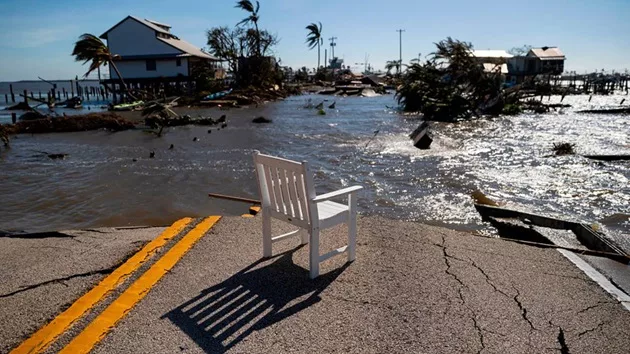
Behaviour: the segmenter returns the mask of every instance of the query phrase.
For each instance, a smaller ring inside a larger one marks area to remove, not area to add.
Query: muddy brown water
[[[193,115],[228,115],[228,128],[222,129],[194,126],[169,128],[161,139],[141,130],[112,133],[101,131],[61,134],[23,135],[13,138],[11,150],[0,149],[0,230],[22,230],[35,231],[125,225],[167,225],[179,217],[218,214],[238,215],[247,212],[247,204],[207,198],[209,192],[258,198],[251,155],[254,150],[312,163],[319,193],[354,184],[364,185],[359,203],[362,213],[414,220],[465,230],[488,230],[473,207],[470,193],[476,188],[509,207],[519,206],[529,211],[591,223],[598,222],[622,248],[629,251],[630,162],[594,162],[580,156],[548,157],[553,142],[575,142],[578,154],[630,154],[630,116],[576,114],[574,110],[613,106],[626,96],[596,96],[588,103],[588,96],[567,96],[564,101],[575,106],[556,113],[494,118],[456,124],[435,124],[433,129],[435,141],[430,151],[414,149],[407,135],[419,124],[414,116],[401,115],[388,107],[396,105],[392,95],[371,98],[351,97],[346,98],[306,95],[260,106],[226,111],[183,109]],[[305,107],[309,99],[316,104],[324,100],[336,100],[336,109],[327,109],[324,117]],[[261,115],[273,119],[271,124],[253,124],[250,120]],[[69,154],[64,160],[51,160],[41,152]],[[148,158],[151,151],[155,151],[155,158]],[[559,102],[560,98],[553,97],[550,102]]]

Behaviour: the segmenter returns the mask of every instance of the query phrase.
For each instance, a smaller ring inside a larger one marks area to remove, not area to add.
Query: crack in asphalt
[[[5,298],[27,291],[34,289],[51,284],[56,283],[60,283],[67,286],[69,286],[63,282],[65,281],[75,279],[73,278],[87,277],[95,275],[103,275],[112,273],[116,269],[117,265],[109,268],[71,275],[65,277],[59,278],[54,279],[31,285],[25,286],[19,289],[12,292],[0,295],[0,298]]]
[[[490,278],[486,272],[471,259],[470,260],[471,264],[483,274],[487,283],[497,292],[498,292],[509,298],[512,297],[506,293],[498,288],[495,284],[490,281]]]
[[[593,328],[586,330],[582,332],[578,333],[578,337],[580,337],[584,335],[597,330],[601,330],[603,326],[609,323],[609,321],[602,321],[604,322],[600,322],[598,325]]]
[[[458,288],[458,293],[461,303],[470,311],[471,315],[470,317],[476,330],[477,331],[481,347],[476,353],[479,354],[485,349],[485,344],[483,330],[478,324],[475,311],[466,303],[463,294],[463,288],[468,288],[458,276],[450,271],[451,267],[450,258],[465,262],[468,262],[453,256],[449,255],[446,249],[446,240],[443,234],[441,236],[442,240],[442,244],[435,244],[442,249],[443,254],[443,258],[446,266],[445,273],[455,279],[460,285]]]
[[[521,311],[521,315],[524,320],[529,324],[532,330],[537,330],[534,326],[530,319],[528,318],[527,313],[527,309],[526,309],[518,298],[520,296],[520,292],[513,284],[512,286],[516,292],[516,294],[513,298],[516,303]]]
[[[592,309],[598,308],[599,307],[603,305],[614,304],[619,303],[619,301],[611,302],[613,301],[599,301],[594,305],[592,305],[587,307],[583,309],[578,311],[576,314],[581,314]]]

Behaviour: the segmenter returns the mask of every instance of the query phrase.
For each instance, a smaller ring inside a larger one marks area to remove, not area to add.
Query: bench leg
[[[319,254],[319,234],[320,232],[318,228],[314,228],[310,230],[309,251],[309,258],[310,278],[313,279],[319,276],[320,255]]]
[[[348,262],[354,261],[356,257],[356,247],[357,225],[357,197],[355,193],[350,193],[348,202],[349,206],[348,227],[348,243],[347,252]]]
[[[272,247],[271,224],[271,218],[268,212],[263,209],[262,221],[263,227],[263,257],[267,258],[272,256]]]

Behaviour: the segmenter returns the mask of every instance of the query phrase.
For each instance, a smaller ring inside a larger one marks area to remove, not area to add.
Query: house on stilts
[[[128,16],[99,36],[106,41],[110,52],[117,56],[114,62],[123,79],[129,86],[149,90],[172,88],[178,91],[184,89],[190,92],[193,88],[193,77],[195,70],[203,66],[219,68],[219,60],[193,45],[179,38],[171,32],[171,26],[158,22],[132,16]],[[102,81],[104,85],[115,85],[120,83],[117,72],[110,67],[110,79]]]

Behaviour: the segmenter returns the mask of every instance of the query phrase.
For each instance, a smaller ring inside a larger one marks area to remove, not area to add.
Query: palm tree
[[[387,70],[387,74],[391,74],[391,70],[395,68],[397,72],[399,72],[401,67],[400,62],[399,60],[392,60],[386,62],[385,69]]]
[[[244,24],[253,23],[257,34],[257,46],[256,44],[257,55],[261,56],[260,33],[258,26],[259,14],[258,14],[260,6],[259,1],[256,1],[256,6],[254,7],[253,3],[249,0],[238,0],[237,3],[236,8],[239,8],[249,13],[249,16],[239,22],[237,26]]]
[[[311,50],[317,47],[318,51],[318,61],[317,70],[319,70],[320,64],[320,56],[321,58],[320,47],[323,43],[322,32],[322,25],[319,21],[319,25],[312,23],[305,28],[309,31],[306,42]]]
[[[125,91],[127,91],[132,98],[136,98],[130,94],[128,88],[121,75],[118,69],[114,63],[114,59],[121,57],[111,53],[106,45],[97,37],[91,34],[85,33],[79,37],[79,39],[75,44],[72,54],[75,58],[76,61],[84,61],[84,64],[91,62],[88,70],[83,77],[86,77],[95,70],[100,69],[101,66],[108,64],[114,69]]]

